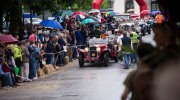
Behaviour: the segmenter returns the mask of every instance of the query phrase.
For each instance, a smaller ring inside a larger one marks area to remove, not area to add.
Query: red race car
[[[89,47],[87,47],[83,49],[78,48],[79,56],[79,65],[80,67],[84,67],[84,63],[91,63],[98,62],[104,64],[104,66],[108,66],[108,63],[110,59],[114,59],[116,63],[117,62],[118,62],[117,52],[118,48],[118,46],[111,42],[109,38],[104,39],[98,38],[94,38],[89,40]]]

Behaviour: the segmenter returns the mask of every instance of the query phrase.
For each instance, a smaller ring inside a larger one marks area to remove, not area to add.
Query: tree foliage
[[[110,0],[104,0],[101,6],[101,8],[110,8],[111,7]]]
[[[31,11],[35,14],[40,15],[46,10],[48,10],[53,13],[59,11],[60,9],[65,10],[70,7],[71,7],[72,10],[88,10],[92,9],[92,4],[93,0],[1,0],[0,7],[0,31],[2,31],[3,19],[3,15],[6,15],[6,20],[7,18],[10,23],[10,33],[13,34],[14,34],[15,31],[21,30],[22,22],[22,11],[23,7],[30,10]],[[106,5],[106,1],[108,0],[105,0],[105,6],[101,5],[104,7],[108,7]]]

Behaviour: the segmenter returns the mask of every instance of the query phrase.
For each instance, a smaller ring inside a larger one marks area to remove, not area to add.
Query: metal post
[[[22,4],[22,19],[23,23],[22,28],[24,31],[24,6]]]

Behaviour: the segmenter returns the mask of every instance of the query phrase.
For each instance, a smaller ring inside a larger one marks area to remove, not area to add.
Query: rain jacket
[[[77,43],[81,43],[83,40],[82,36],[80,31],[77,31],[75,32]]]
[[[132,32],[131,35],[132,39],[132,43],[138,43],[138,37],[139,37],[137,33],[136,32]]]
[[[19,46],[15,45],[13,47],[14,57],[15,61],[17,58],[20,58],[22,62],[22,50]]]

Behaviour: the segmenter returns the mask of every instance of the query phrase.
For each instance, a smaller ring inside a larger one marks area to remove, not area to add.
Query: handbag
[[[16,75],[19,75],[19,68],[17,67],[16,66],[15,70],[14,70]]]

